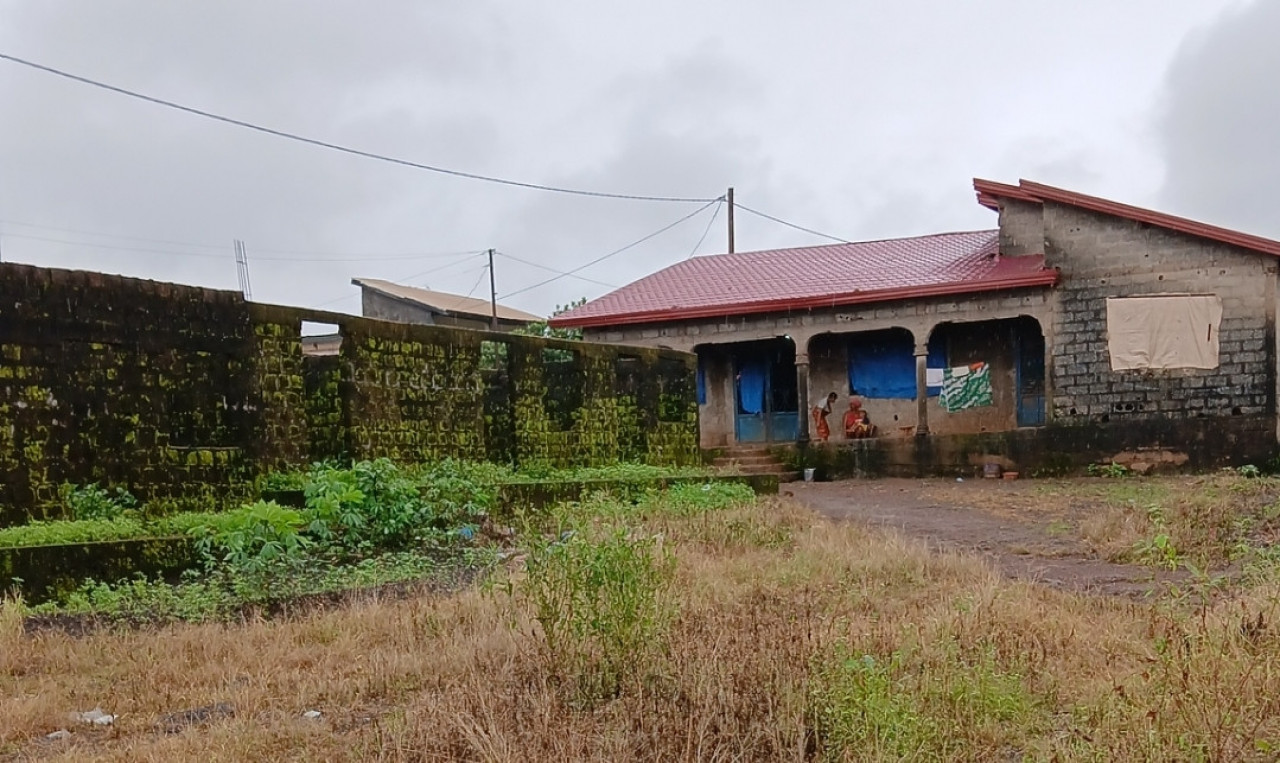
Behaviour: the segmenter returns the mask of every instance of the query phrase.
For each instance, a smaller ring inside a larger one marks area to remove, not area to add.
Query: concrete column
[[[797,441],[803,443],[809,441],[810,437],[809,425],[810,417],[809,388],[809,357],[807,352],[803,353],[797,350],[796,357],[797,391],[798,399],[799,417],[797,435]]]
[[[915,433],[918,437],[929,433],[928,418],[927,363],[927,344],[917,344],[915,350],[916,374],[917,410],[917,423]]]

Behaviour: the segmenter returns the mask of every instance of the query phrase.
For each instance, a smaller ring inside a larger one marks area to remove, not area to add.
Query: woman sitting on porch
[[[866,411],[862,409],[862,402],[855,397],[850,400],[849,409],[844,416],[843,422],[846,439],[863,439],[875,436],[875,427],[870,421],[869,416]]]
[[[830,429],[826,418],[830,415],[834,403],[838,397],[837,393],[831,392],[827,397],[825,403],[821,406],[814,406],[811,413],[814,424],[814,439],[825,442],[830,438]]]

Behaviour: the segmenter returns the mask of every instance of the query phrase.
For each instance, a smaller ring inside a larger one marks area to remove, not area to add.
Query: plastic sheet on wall
[[[865,398],[896,399],[916,399],[916,387],[914,347],[910,334],[895,334],[886,338],[884,334],[868,337],[852,337],[849,343],[849,378],[852,392]]]

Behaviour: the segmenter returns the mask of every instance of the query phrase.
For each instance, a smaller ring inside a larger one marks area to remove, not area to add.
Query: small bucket
[[[816,469],[814,468],[805,468],[803,474],[803,478],[805,482],[812,482],[814,481]]]

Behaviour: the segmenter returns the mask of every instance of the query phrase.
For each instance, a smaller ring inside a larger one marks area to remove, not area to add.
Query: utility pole
[[[726,199],[727,203],[728,246],[727,253],[735,253],[734,208],[734,188],[728,188]]]
[[[494,332],[498,330],[498,322],[496,294],[496,279],[494,269],[494,249],[490,248],[487,252],[488,256],[488,265],[491,289],[491,328]]]

